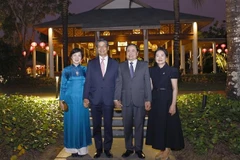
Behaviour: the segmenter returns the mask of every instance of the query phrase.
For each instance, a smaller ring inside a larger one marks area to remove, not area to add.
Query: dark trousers
[[[113,112],[113,107],[115,106],[109,106],[102,104],[98,105],[91,105],[91,111],[93,123],[93,137],[95,142],[95,146],[97,150],[97,151],[110,150],[111,150],[112,143],[113,141],[112,122]],[[103,116],[104,130],[104,144],[102,138],[101,126],[102,128],[102,118]]]
[[[144,127],[145,116],[146,114],[145,107],[143,106],[139,107],[132,104],[131,105],[126,107],[124,106],[122,109],[123,123],[124,129],[125,147],[128,150],[142,151],[143,145],[144,131],[143,127]],[[135,144],[133,146],[133,126],[134,128],[134,142]]]

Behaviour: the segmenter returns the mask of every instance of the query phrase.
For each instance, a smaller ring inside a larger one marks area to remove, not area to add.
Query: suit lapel
[[[124,71],[126,71],[126,73],[129,77],[130,78],[131,78],[129,65],[128,62],[128,61],[123,62],[125,63],[124,66]]]
[[[112,59],[109,57],[108,56],[108,61],[106,71],[104,77],[107,75],[111,67],[112,63]]]
[[[141,63],[138,61],[137,60],[136,67],[134,73],[133,79],[135,77],[141,66]]]
[[[98,71],[98,72],[100,76],[101,77],[102,77],[102,73],[100,63],[99,56],[95,59],[96,61],[95,65],[96,63],[96,67],[95,68],[100,71]]]

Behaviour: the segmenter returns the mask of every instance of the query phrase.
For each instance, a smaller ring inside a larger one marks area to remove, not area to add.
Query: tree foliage
[[[3,30],[4,34],[3,39],[6,43],[10,43],[15,46],[20,45],[18,44],[22,45],[22,49],[28,49],[30,42],[34,40],[34,35],[35,31],[33,30],[33,26],[36,24],[40,23],[46,16],[47,15],[53,15],[57,13],[58,11],[58,5],[57,0],[6,0],[8,1],[1,0],[0,7],[0,19],[1,29]],[[31,29],[30,33],[29,34],[29,29]]]

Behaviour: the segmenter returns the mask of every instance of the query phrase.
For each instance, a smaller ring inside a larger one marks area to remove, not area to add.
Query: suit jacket
[[[118,76],[116,83],[115,97],[113,98],[116,100],[121,100],[124,107],[125,106],[129,106],[131,102],[132,101],[135,106],[144,106],[144,105],[146,101],[150,101],[151,103],[151,90],[150,77],[149,72],[148,63],[143,61],[137,61],[137,62],[133,78],[131,78],[130,73],[128,62],[129,61],[124,61],[126,62],[123,62],[119,65]]]
[[[114,100],[114,96],[115,84],[118,73],[118,62],[109,57],[107,66],[106,71],[104,77],[102,75],[100,64],[99,57],[96,57],[88,63],[86,75],[86,79],[84,87],[84,91],[83,98],[89,99],[90,103],[90,104],[97,105],[101,103],[103,103],[106,105],[114,105],[113,100]]]

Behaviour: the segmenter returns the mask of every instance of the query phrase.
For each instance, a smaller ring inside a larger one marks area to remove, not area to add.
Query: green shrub
[[[41,99],[38,97],[30,97],[18,95],[10,95],[12,96],[0,95],[0,117],[1,121],[0,128],[0,144],[11,148],[13,154],[17,154],[19,156],[24,154],[25,150],[35,149],[41,151],[48,145],[55,143],[60,133],[62,133],[63,128],[63,124],[62,119],[63,115],[61,111],[58,106],[58,102],[55,100],[51,100]]]
[[[210,149],[214,148],[215,144],[223,144],[227,146],[236,154],[240,154],[240,129],[239,125],[240,119],[240,102],[227,99],[225,96],[218,94],[206,93],[207,97],[207,103],[205,108],[202,108],[202,100],[203,94],[188,94],[179,96],[178,101],[178,105],[181,115],[182,124],[184,136],[193,146],[196,152],[200,154],[205,153]]]
[[[202,83],[211,83],[222,82],[226,82],[226,74],[224,73],[212,74],[214,73],[211,73],[207,74],[197,74],[195,75],[191,74],[181,75],[181,81],[183,82],[187,82]]]

